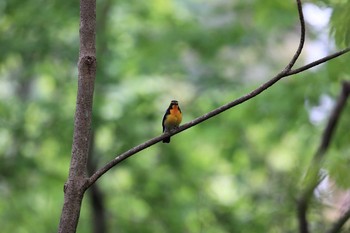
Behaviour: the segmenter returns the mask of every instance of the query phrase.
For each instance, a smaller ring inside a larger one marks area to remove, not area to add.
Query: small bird
[[[162,121],[163,133],[172,131],[174,129],[178,128],[182,120],[182,113],[178,104],[178,101],[174,100],[172,100],[170,104],[170,105],[166,111]],[[170,137],[166,137],[168,138],[163,139],[163,143],[169,143],[170,141]]]

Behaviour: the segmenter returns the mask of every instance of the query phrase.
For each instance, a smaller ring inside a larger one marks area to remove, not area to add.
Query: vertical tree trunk
[[[77,95],[72,152],[68,179],[64,187],[64,202],[58,229],[58,233],[72,233],[76,231],[79,218],[82,200],[87,187],[86,183],[87,179],[87,162],[89,150],[90,132],[91,127],[92,109],[94,86],[96,71],[96,51],[95,47],[96,13],[96,0],[80,0],[80,46],[78,67],[79,71],[78,80],[78,91]]]

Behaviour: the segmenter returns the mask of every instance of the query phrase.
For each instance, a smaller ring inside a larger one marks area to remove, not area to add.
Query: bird
[[[177,100],[172,100],[168,108],[165,113],[162,121],[163,133],[169,132],[177,128],[180,124],[182,120],[182,113]],[[163,139],[163,143],[169,143],[170,141],[170,137],[167,137]]]

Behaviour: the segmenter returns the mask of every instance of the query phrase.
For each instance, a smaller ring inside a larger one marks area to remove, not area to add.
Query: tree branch
[[[329,147],[330,142],[334,134],[336,127],[341,115],[341,113],[345,106],[350,93],[350,82],[348,81],[342,83],[342,89],[335,106],[330,116],[326,127],[323,133],[321,141],[319,147],[316,152],[313,159],[311,166],[308,171],[306,178],[306,186],[307,186],[298,199],[297,204],[297,213],[299,224],[299,229],[300,233],[309,233],[307,218],[307,212],[309,204],[313,194],[314,189],[318,186],[320,180],[319,177],[320,164],[326,152]]]
[[[332,54],[317,60],[308,64],[293,70],[290,70],[285,77],[300,73],[304,71],[314,67],[323,63],[330,60],[342,55],[350,51],[350,47],[347,48],[342,50],[334,53]]]
[[[347,82],[343,82],[342,89],[342,91],[339,102],[340,102],[336,107],[334,112],[333,113],[330,118],[330,122],[331,120],[333,122],[328,125],[335,125],[332,127],[335,127],[337,123],[337,115],[340,115],[342,110],[345,106],[346,102],[350,95],[350,81],[345,81]],[[344,214],[344,215],[339,218],[327,232],[328,233],[335,233],[339,232],[342,227],[350,217],[350,207]],[[323,146],[320,147],[320,151],[324,151],[326,150],[328,146],[330,141],[327,137],[327,135],[332,135],[331,127],[327,128],[329,128],[325,130],[324,135],[322,141]]]
[[[342,89],[335,106],[331,114],[327,125],[323,134],[320,146],[316,154],[317,157],[323,156],[328,148],[336,127],[342,112],[345,106],[350,93],[350,82],[345,80],[342,84]]]
[[[289,63],[284,70],[284,73],[289,73],[289,72],[292,68],[299,57],[302,51],[304,45],[305,39],[305,23],[302,8],[301,0],[296,0],[298,12],[299,17],[300,27],[301,32],[299,44],[297,49],[294,55]]]
[[[309,69],[350,51],[350,47],[344,50],[330,55],[311,63],[294,70],[292,68],[297,60],[302,51],[305,39],[305,24],[302,11],[302,6],[300,0],[296,0],[298,8],[300,25],[301,25],[301,36],[298,47],[294,55],[291,60],[285,68],[279,73],[274,77],[254,90],[247,94],[235,100],[199,117],[181,126],[177,129],[169,133],[166,133],[151,139],[121,154],[114,158],[114,159],[98,170],[88,179],[88,186],[90,186],[105,173],[110,169],[119,163],[138,152],[147,148],[162,140],[167,137],[172,136],[192,127],[217,115],[235,106],[245,102],[249,100],[258,95],[276,83],[283,78]]]
[[[344,215],[339,218],[327,232],[328,233],[335,233],[340,232],[340,231],[343,226],[347,221],[350,217],[350,207],[344,214]]]

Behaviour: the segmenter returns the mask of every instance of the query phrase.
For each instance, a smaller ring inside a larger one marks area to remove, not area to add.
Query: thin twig
[[[340,231],[343,226],[347,221],[350,217],[350,207],[333,225],[327,232],[328,233],[335,233],[340,232]]]
[[[319,175],[320,165],[323,158],[325,154],[328,149],[336,128],[337,124],[338,123],[342,112],[345,106],[350,93],[350,82],[343,82],[341,92],[338,98],[335,106],[331,114],[326,127],[323,133],[321,141],[319,146],[313,158],[312,164],[308,171],[306,178],[307,180],[306,184],[307,186],[298,199],[297,204],[297,213],[299,224],[299,229],[300,233],[309,233],[307,218],[307,212],[309,204],[313,194],[314,189],[318,186],[319,182]]]
[[[334,53],[330,55],[317,60],[308,64],[303,66],[296,69],[290,70],[286,76],[286,77],[289,76],[300,73],[311,68],[321,64],[329,60],[333,59],[346,53],[350,51],[350,47],[347,48],[342,50]]]
[[[300,29],[301,31],[299,44],[298,48],[295,53],[293,57],[289,63],[284,70],[286,72],[284,73],[289,73],[289,72],[292,68],[299,57],[302,51],[304,45],[305,39],[305,25],[304,16],[303,14],[301,0],[296,0],[297,4],[298,14],[299,15]]]
[[[233,101],[199,117],[181,126],[177,129],[169,133],[166,133],[151,139],[121,154],[114,158],[114,159],[98,170],[88,179],[88,183],[87,188],[90,186],[105,173],[110,169],[116,165],[124,160],[140,151],[145,149],[153,145],[167,137],[172,136],[192,127],[217,115],[235,106],[245,102],[249,100],[258,95],[273,85],[281,79],[285,77],[290,76],[294,73],[298,73],[306,70],[346,53],[350,51],[350,48],[344,50],[330,55],[311,63],[294,70],[291,70],[299,56],[302,50],[304,42],[305,32],[305,25],[302,14],[302,9],[301,5],[300,0],[297,0],[298,9],[299,13],[299,18],[301,26],[301,37],[298,48],[295,53],[293,57],[284,70],[268,81],[249,93]]]

